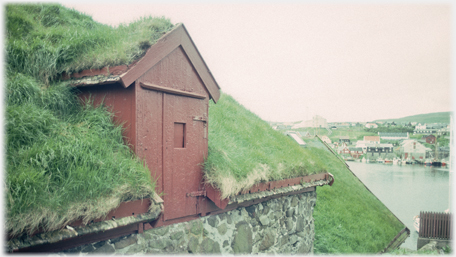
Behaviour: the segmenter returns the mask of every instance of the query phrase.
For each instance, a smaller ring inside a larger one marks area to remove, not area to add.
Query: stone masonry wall
[[[184,254],[188,253],[207,254],[269,253],[274,254],[312,254],[314,238],[314,220],[312,215],[316,200],[316,192],[313,191],[270,200],[247,207],[243,207],[217,215],[206,216],[193,221],[180,223],[148,230],[141,234],[134,234],[78,247],[64,251],[63,253],[92,253],[133,254],[137,253],[154,254],[173,253]]]

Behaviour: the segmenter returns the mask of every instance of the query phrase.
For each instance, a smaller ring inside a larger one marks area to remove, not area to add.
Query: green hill
[[[450,122],[450,118],[451,112],[435,112],[437,113],[433,113],[414,115],[396,119],[383,119],[373,121],[375,122],[390,122],[394,121],[395,123],[408,122],[415,122],[423,124],[424,123],[445,123],[449,124]]]

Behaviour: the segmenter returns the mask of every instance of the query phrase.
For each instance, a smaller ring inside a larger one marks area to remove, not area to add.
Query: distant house
[[[422,137],[423,138],[421,139],[426,141],[426,143],[431,144],[435,144],[436,137],[433,135],[427,135],[426,137],[426,135]]]
[[[297,124],[293,125],[292,129],[296,129],[305,127],[320,128],[326,128],[328,125],[326,119],[321,116],[317,115],[315,115],[312,119],[312,120],[303,121]]]
[[[289,136],[302,147],[306,148],[306,143],[294,132],[288,132],[287,135]]]
[[[449,126],[448,124],[438,123],[433,123],[431,124],[422,124],[424,125],[419,124],[415,127],[414,134],[434,134],[439,132],[440,130],[440,133],[445,132],[446,132],[448,127],[448,132],[449,132]]]
[[[382,154],[387,153],[393,153],[393,145],[391,144],[368,144],[367,146],[367,150],[366,152],[368,156],[373,156]]]
[[[366,143],[374,143],[379,144],[380,142],[380,136],[364,136],[364,138],[363,138]]]
[[[348,136],[341,136],[339,139],[339,143],[344,143],[344,142],[349,144],[350,142],[350,140]]]
[[[327,136],[322,136],[321,139],[322,141],[328,144],[328,145],[332,143],[330,138]]]
[[[374,123],[366,123],[365,127],[368,128],[378,128],[378,125]]]
[[[337,152],[340,154],[350,154],[350,150],[348,146],[344,144],[340,145],[337,149]]]
[[[363,149],[360,147],[349,147],[350,154],[354,159],[358,158],[363,155]]]
[[[356,146],[354,147],[360,148],[362,149],[365,154],[367,150],[367,146],[368,144],[372,144],[373,143],[369,142],[363,140],[359,140],[356,142]]]
[[[311,132],[305,131],[301,132],[300,133],[302,137],[306,137],[309,138],[313,136],[309,133]]]
[[[412,159],[422,159],[426,158],[426,152],[432,151],[430,150],[432,149],[428,148],[427,148],[416,140],[404,140],[400,145],[400,153],[402,158],[405,159],[409,158]]]
[[[389,140],[400,140],[409,139],[409,134],[408,132],[404,133],[390,133],[378,132],[380,139]]]

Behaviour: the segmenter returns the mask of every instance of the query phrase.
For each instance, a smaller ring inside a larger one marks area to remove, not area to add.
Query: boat
[[[377,163],[384,163],[384,161],[380,156],[377,160]]]
[[[431,165],[435,167],[441,167],[442,165],[441,161],[439,161],[435,159],[433,160]]]
[[[435,151],[434,158],[432,162],[432,166],[437,167],[441,167],[442,165],[442,164],[438,157],[439,157],[439,151],[438,153],[439,145],[439,144],[436,140],[435,147]]]
[[[384,164],[392,164],[393,161],[387,158],[384,159]]]
[[[446,167],[446,163],[447,164],[445,159],[442,159],[441,161],[441,165],[442,167]]]
[[[409,158],[408,157],[405,161],[406,164],[414,164],[414,160],[413,160]]]
[[[414,223],[413,225],[417,232],[419,233],[420,217],[420,215],[417,215],[413,217]]]
[[[424,163],[425,166],[431,166],[432,165],[432,161],[430,159],[426,159]]]
[[[402,160],[399,158],[394,158],[392,162],[394,166],[395,165],[401,165],[402,164]]]
[[[344,157],[344,160],[347,161],[354,161],[354,158],[350,156],[346,157]]]

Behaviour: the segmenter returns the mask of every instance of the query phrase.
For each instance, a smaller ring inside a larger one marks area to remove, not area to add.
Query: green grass
[[[209,110],[209,154],[204,166],[206,180],[221,190],[223,197],[233,195],[261,181],[281,180],[287,178],[318,173],[328,171],[325,161],[312,151],[301,148],[295,141],[279,132],[272,129],[267,123],[235,101],[230,95],[222,94],[216,105],[211,102]]]
[[[377,253],[384,249],[389,243],[405,226],[373,195],[366,188],[346,167],[344,163],[328,151],[318,139],[306,139],[308,148],[302,148],[293,140],[279,132],[274,130],[257,116],[246,109],[227,94],[222,94],[217,104],[211,104],[209,110],[209,156],[204,165],[206,179],[219,188],[224,196],[235,194],[244,188],[248,188],[261,181],[278,180],[286,178],[323,172],[331,172],[335,178],[334,186],[326,186],[317,188],[317,202],[314,210],[315,226],[315,240],[314,245],[315,253]]]
[[[155,190],[147,168],[132,153],[130,149],[123,143],[121,127],[113,125],[110,113],[103,107],[94,108],[90,105],[80,106],[72,89],[64,84],[54,84],[49,88],[42,87],[37,80],[19,73],[15,74],[9,73],[7,77],[6,102],[6,182],[6,222],[8,232],[12,235],[18,235],[26,231],[30,233],[39,227],[49,230],[57,229],[66,223],[81,217],[86,221],[101,217],[117,206],[121,201],[150,197]]]
[[[71,9],[66,8],[58,4],[6,4],[7,50],[6,61],[9,69],[23,73],[39,79],[47,84],[59,77],[62,72],[72,73],[87,69],[93,69],[124,64],[129,64],[143,55],[148,47],[152,45],[166,32],[174,28],[168,19],[151,17],[141,18],[127,25],[123,24],[116,28],[96,22],[90,17]]]
[[[367,190],[364,186],[346,167],[343,163],[338,160],[326,149],[313,148],[312,150],[323,159],[328,167],[328,171],[334,175],[335,181],[331,187],[327,186],[317,188],[317,200],[313,215],[315,220],[315,235],[314,250],[316,254],[331,253],[329,254],[377,253],[384,249],[389,243],[405,226],[371,193]]]
[[[78,101],[74,90],[58,79],[62,72],[74,72],[84,69],[127,64],[140,57],[148,46],[152,44],[164,33],[173,27],[169,20],[162,18],[142,18],[131,24],[114,28],[94,22],[92,18],[56,4],[7,4],[6,9],[6,111],[6,174],[5,178],[6,214],[6,230],[13,237],[39,229],[54,230],[76,219],[82,218],[85,222],[102,217],[118,206],[121,201],[151,197],[154,193],[154,183],[145,164],[139,160],[123,142],[121,127],[113,124],[111,114],[104,106],[95,108],[90,104],[82,106]]]

